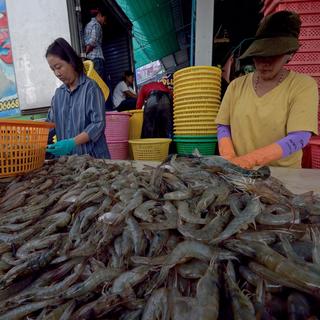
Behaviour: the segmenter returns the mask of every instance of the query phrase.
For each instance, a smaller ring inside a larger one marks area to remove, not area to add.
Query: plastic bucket
[[[106,124],[105,135],[108,142],[117,141],[121,141],[128,140],[129,134],[129,121],[131,114],[127,112],[106,112]]]
[[[128,140],[123,140],[125,141],[111,141],[107,142],[108,147],[110,154],[111,161],[112,160],[127,160],[128,158]]]

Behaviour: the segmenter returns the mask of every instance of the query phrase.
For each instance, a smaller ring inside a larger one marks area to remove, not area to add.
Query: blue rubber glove
[[[66,139],[58,141],[54,144],[49,144],[46,151],[56,156],[61,156],[70,154],[72,151],[76,146],[75,139],[73,138],[69,139]]]

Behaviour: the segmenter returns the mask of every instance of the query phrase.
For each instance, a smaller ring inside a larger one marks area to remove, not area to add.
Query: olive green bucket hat
[[[294,12],[288,11],[279,11],[263,18],[255,35],[255,39],[249,47],[238,59],[242,59],[252,57],[269,57],[296,52],[299,48],[299,43],[298,39],[300,31],[301,23],[299,15]]]

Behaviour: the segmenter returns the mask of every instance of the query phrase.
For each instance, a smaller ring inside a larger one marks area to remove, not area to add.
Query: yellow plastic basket
[[[194,66],[185,68],[179,70],[174,73],[174,78],[180,75],[183,75],[201,72],[211,72],[215,74],[221,75],[222,72],[220,68],[215,67],[211,66]]]
[[[184,105],[193,103],[196,104],[207,104],[220,103],[220,97],[216,95],[207,95],[202,94],[198,95],[186,96],[181,95],[174,97],[173,101],[174,103],[174,105],[180,104]]]
[[[138,139],[140,139],[141,135],[142,128],[143,122],[143,110],[127,110],[129,111],[124,111],[130,113],[131,115],[129,122],[129,140]]]
[[[196,80],[190,80],[183,82],[175,82],[174,84],[174,88],[175,90],[179,88],[189,88],[194,89],[192,88],[202,87],[215,88],[219,90],[221,89],[221,82],[219,81],[215,81],[200,79]]]
[[[174,75],[173,80],[174,84],[177,81],[185,79],[190,79],[200,77],[210,77],[219,80],[221,80],[221,74],[215,73],[217,72],[207,71],[203,71],[201,72],[193,72],[188,74]]]
[[[199,74],[194,75],[177,77],[176,77],[173,83],[175,85],[183,83],[193,82],[202,81],[211,81],[222,84],[221,83],[221,78],[219,75],[213,74]]]
[[[221,95],[220,90],[209,89],[207,89],[202,91],[194,90],[177,90],[173,91],[173,97],[176,99],[188,99],[201,97],[212,98],[220,99],[221,97]]]
[[[53,123],[25,120],[20,120],[0,119],[0,177],[7,177],[30,172],[41,167],[44,163],[49,131],[50,128],[55,128]]]
[[[212,93],[219,97],[221,96],[221,89],[211,87],[202,87],[198,86],[200,87],[188,88],[181,88],[175,89],[174,87],[174,97],[180,96],[184,96],[186,94],[208,94]]]
[[[134,160],[153,161],[161,161],[165,160],[168,155],[169,147],[171,139],[163,138],[150,138],[148,139],[143,139],[129,140],[129,144],[130,144],[132,148],[133,156]]]
[[[86,73],[87,76],[95,81],[97,81],[96,82],[100,88],[104,96],[106,102],[107,98],[108,99],[110,92],[109,88],[108,87],[95,70],[94,67],[93,62],[89,60],[85,60],[87,61],[84,61],[84,66]]]
[[[209,112],[211,113],[200,112],[200,113],[196,111],[188,112],[188,111],[185,113],[174,113],[174,121],[178,121],[178,122],[182,121],[186,121],[192,119],[196,121],[200,120],[211,119],[216,117],[218,113],[219,112]]]
[[[185,130],[183,129],[190,130],[188,129],[193,130],[215,130],[217,129],[216,125],[213,120],[211,121],[207,121],[203,123],[193,122],[175,123],[174,124],[174,128],[178,130]]]
[[[210,125],[214,124],[214,121],[216,117],[216,115],[210,115],[210,116],[198,118],[175,118],[174,120],[174,124],[175,126],[186,125],[192,124],[193,125],[205,125],[210,124]]]
[[[208,99],[186,100],[182,100],[178,98],[175,99],[173,105],[176,107],[180,107],[184,106],[188,107],[197,108],[204,106],[205,107],[210,107],[218,105],[220,106],[221,102],[222,101],[218,98],[213,97],[213,98]]]
[[[203,110],[208,110],[217,111],[220,109],[220,105],[217,101],[217,103],[211,103],[188,104],[174,104],[174,111],[181,111],[196,110],[196,109],[200,111]]]

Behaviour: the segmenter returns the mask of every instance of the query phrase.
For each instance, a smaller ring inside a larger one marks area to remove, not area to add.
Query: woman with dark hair
[[[131,71],[125,71],[123,78],[123,80],[117,84],[113,92],[113,101],[114,107],[116,111],[122,111],[136,109],[137,97],[137,96],[133,88],[134,78],[134,73]]]
[[[48,114],[48,120],[55,123],[55,131],[58,141],[54,144],[50,144],[47,149],[48,152],[56,156],[75,154],[81,155],[88,154],[96,158],[109,158],[109,154],[104,133],[105,127],[105,121],[104,98],[100,89],[96,83],[85,75],[84,71],[84,67],[81,59],[66,40],[62,38],[57,38],[48,48],[46,54],[46,58],[50,67],[57,78],[63,82],[63,83],[56,91],[51,104],[51,108]]]

